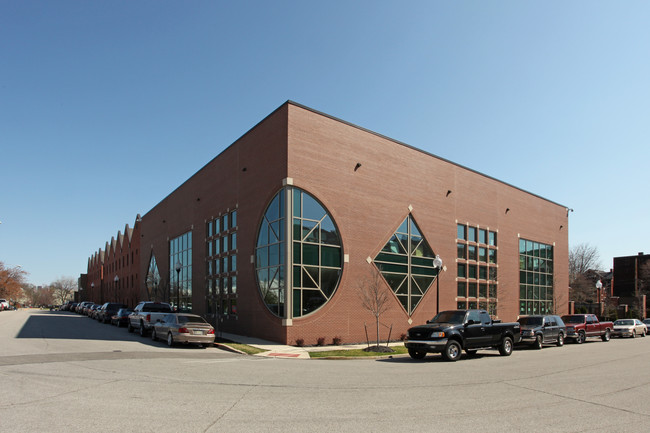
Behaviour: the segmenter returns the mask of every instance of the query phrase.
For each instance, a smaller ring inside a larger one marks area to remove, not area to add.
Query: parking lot
[[[312,360],[265,358],[234,354],[214,348],[172,347],[72,313],[29,310],[1,312],[0,317],[0,379],[4,397],[0,401],[0,431],[40,432],[45,431],[231,432],[466,431],[491,432],[515,431],[546,432],[645,432],[650,421],[650,405],[647,398],[650,391],[650,338],[593,340],[581,345],[568,344],[563,347],[546,347],[542,350],[518,349],[509,357],[502,357],[495,351],[481,351],[477,357],[449,364],[434,354],[419,362],[403,356],[388,359]]]

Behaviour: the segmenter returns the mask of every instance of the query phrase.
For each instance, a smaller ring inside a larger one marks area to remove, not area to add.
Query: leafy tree
[[[77,282],[74,278],[70,277],[62,277],[53,282],[50,286],[54,299],[58,304],[63,304],[72,298],[73,293],[77,287]]]
[[[28,273],[23,270],[21,266],[11,267],[7,267],[4,263],[0,261],[0,297],[7,299],[13,299],[15,300],[21,298],[23,293],[22,286],[25,282],[25,277]]]

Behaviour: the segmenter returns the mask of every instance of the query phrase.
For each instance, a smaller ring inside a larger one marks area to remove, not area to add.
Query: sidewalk
[[[246,344],[266,351],[255,355],[259,356],[279,358],[304,359],[310,359],[309,352],[340,350],[362,349],[368,346],[365,344],[351,344],[335,346],[331,345],[325,346],[315,346],[301,347],[285,345],[278,343],[251,337],[243,336],[222,332],[218,337],[237,343]],[[388,346],[403,345],[401,342],[393,342]],[[219,347],[224,348],[220,343],[214,343]],[[225,350],[232,350],[230,347]]]

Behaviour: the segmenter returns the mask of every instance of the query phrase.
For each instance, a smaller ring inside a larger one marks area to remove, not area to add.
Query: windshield
[[[579,324],[584,323],[584,316],[578,315],[573,315],[569,316],[565,316],[562,318],[565,323]]]
[[[523,317],[519,319],[518,318],[518,322],[522,325],[535,326],[541,326],[543,321],[543,317]]]
[[[614,323],[614,325],[621,326],[630,326],[634,325],[634,321],[632,320],[616,320]]]
[[[445,311],[441,312],[434,317],[429,323],[442,323],[461,324],[464,322],[465,312],[463,309],[458,311]]]

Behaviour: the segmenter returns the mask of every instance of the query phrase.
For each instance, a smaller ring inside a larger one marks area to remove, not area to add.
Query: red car
[[[586,338],[593,337],[600,337],[604,341],[610,341],[613,326],[613,322],[600,322],[595,314],[574,314],[562,316],[562,319],[566,326],[566,334],[565,338],[572,340],[577,343],[581,344],[586,341]]]

